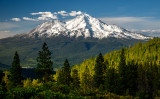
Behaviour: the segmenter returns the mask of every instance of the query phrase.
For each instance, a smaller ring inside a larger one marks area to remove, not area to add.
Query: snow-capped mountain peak
[[[85,13],[84,13],[71,20],[65,22],[59,21],[58,20],[54,21],[45,22],[35,28],[26,34],[30,35],[28,36],[31,37],[50,37],[62,35],[69,37],[82,37],[86,38],[91,37],[100,39],[110,37],[121,38],[125,38],[142,39],[148,39],[150,38],[139,34],[133,33],[130,32],[125,29],[119,27],[115,25],[108,25],[100,20],[93,17]]]

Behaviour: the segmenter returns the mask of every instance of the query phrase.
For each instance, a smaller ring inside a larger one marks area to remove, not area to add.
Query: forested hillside
[[[147,63],[152,64],[160,65],[160,38],[156,38],[152,39],[145,43],[144,44],[140,42],[137,43],[133,46],[129,46],[129,48],[122,48],[124,49],[124,53],[126,61],[126,64],[128,64],[132,61],[134,61],[134,63],[136,63],[144,65]],[[118,69],[119,64],[120,60],[120,56],[121,50],[115,50],[117,51],[113,51],[104,55],[104,64],[109,67],[114,67],[112,68]],[[78,69],[80,74],[82,73],[80,72],[84,72],[86,66],[90,69],[91,75],[94,75],[94,70],[96,58],[92,57],[91,58],[83,61],[82,64],[78,65],[74,65],[76,66],[72,67],[72,69]]]
[[[37,79],[25,78],[21,76],[20,61],[19,57],[18,52],[16,52],[12,63],[12,67],[9,71],[5,71],[3,75],[0,87],[0,98],[27,99],[54,99],[52,98],[61,99],[72,98],[76,99],[91,98],[104,98],[111,99],[109,98],[118,99],[134,99],[132,98],[139,99],[147,99],[160,98],[160,42],[160,38],[154,38],[143,44],[140,42],[128,48],[122,47],[121,50],[113,51],[104,55],[100,53],[96,57],[92,57],[86,60],[80,65],[70,66],[70,60],[66,59],[63,66],[54,74],[52,73],[53,69],[52,66],[54,63],[51,58],[51,53],[46,43],[43,44],[42,48],[37,57],[37,67],[34,69],[37,75]],[[20,71],[15,71],[18,69]]]
[[[104,79],[104,83],[103,85],[104,89],[117,94],[121,94],[120,93],[124,95],[126,92],[131,94],[133,95],[137,95],[137,93],[142,94],[143,92],[144,96],[141,97],[144,97],[151,96],[160,94],[159,93],[160,85],[160,38],[154,38],[143,44],[139,42],[133,46],[128,48],[121,48],[123,49],[117,51],[113,51],[104,55],[104,58],[103,65],[105,65]],[[82,83],[84,79],[82,75],[86,72],[86,68],[89,68],[88,72],[91,77],[92,83],[94,83],[94,78],[96,69],[95,68],[97,62],[96,62],[99,56],[95,57],[97,58],[90,57],[92,58],[85,60],[82,64],[72,67],[72,70],[77,69],[80,76],[80,80]],[[121,85],[121,83],[120,83],[122,78],[124,78]],[[121,89],[120,89],[123,85],[125,87]],[[107,84],[109,86],[106,88]]]

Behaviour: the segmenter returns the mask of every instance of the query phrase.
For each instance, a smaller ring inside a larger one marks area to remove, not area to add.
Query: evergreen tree
[[[126,85],[125,85],[127,90],[129,91],[128,94],[133,95],[135,95],[138,88],[137,89],[138,83],[137,85],[138,75],[138,64],[136,63],[133,62],[135,61],[131,61],[131,63],[130,61],[126,67],[126,72],[125,70],[126,74],[125,77],[126,81]]]
[[[52,67],[53,63],[51,59],[51,53],[48,48],[47,43],[46,45],[45,41],[42,47],[42,51],[39,51],[37,59],[38,64],[37,65],[36,71],[38,75],[42,75],[44,78],[44,82],[47,82],[49,79],[49,74],[51,74],[53,69]]]
[[[120,52],[120,57],[119,55],[120,60],[118,69],[119,73],[119,94],[124,94],[126,90],[126,83],[127,85],[126,77],[127,73],[126,75],[127,68],[126,70],[126,64],[125,59],[126,61],[125,55],[125,51],[124,53],[125,49],[123,47]]]
[[[118,81],[117,83],[118,76],[114,68],[109,68],[106,73],[105,81],[104,85],[105,89],[109,92],[116,93],[117,89],[118,89],[117,85]]]
[[[72,76],[73,86],[75,88],[79,88],[80,84],[80,79],[78,75],[78,71],[79,70],[75,69],[74,68]]]
[[[95,70],[94,81],[95,87],[97,88],[101,87],[99,86],[104,84],[104,72],[103,72],[105,68],[104,61],[104,59],[101,53],[100,53],[96,59],[95,69],[93,70]]]
[[[71,71],[69,63],[67,59],[66,59],[64,63],[63,71],[64,75],[65,84],[69,86],[71,81]]]
[[[21,84],[22,76],[21,75],[22,69],[21,69],[19,56],[17,51],[16,51],[13,59],[12,66],[10,70],[10,79],[9,77],[10,83],[10,87],[15,87]]]
[[[120,59],[119,63],[119,67],[118,68],[120,76],[123,77],[125,76],[126,64],[125,59],[126,61],[125,55],[125,51],[124,53],[125,49],[123,47],[120,52],[120,56],[119,59]]]
[[[85,70],[82,74],[82,80],[81,85],[83,89],[84,93],[90,93],[92,86],[92,79],[88,66],[86,66]]]
[[[57,82],[58,84],[62,84],[65,85],[66,84],[65,80],[64,76],[65,77],[64,71],[61,69],[60,69],[56,72],[60,73],[58,75]]]
[[[59,72],[58,78],[57,81],[58,84],[68,85],[69,87],[71,80],[71,74],[70,76],[71,71],[69,63],[67,59],[66,59],[64,63],[64,65],[60,71]]]

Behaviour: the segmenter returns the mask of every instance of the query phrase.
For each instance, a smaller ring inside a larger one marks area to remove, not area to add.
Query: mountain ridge
[[[23,34],[21,34],[21,36],[34,38],[38,37],[39,38],[50,38],[54,36],[56,37],[57,36],[61,35],[69,37],[80,37],[87,38],[91,37],[92,38],[96,38],[101,39],[109,37],[121,38],[132,39],[142,39],[142,40],[146,39],[150,39],[151,37],[144,36],[136,33],[133,33],[123,28],[119,27],[115,25],[109,25],[105,23],[100,20],[93,17],[85,13],[84,13],[71,20],[65,22],[61,21],[58,20],[45,22],[39,25],[35,28],[28,32]]]

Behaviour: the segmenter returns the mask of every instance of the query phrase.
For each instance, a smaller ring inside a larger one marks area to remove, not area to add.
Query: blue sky
[[[17,34],[26,32],[45,21],[54,20],[66,20],[72,16],[72,17],[76,17],[77,14],[78,16],[78,11],[84,12],[90,14],[90,15],[100,19],[108,24],[115,24],[126,29],[134,31],[141,31],[145,34],[148,35],[159,36],[160,30],[160,0],[0,0],[0,38],[11,36]],[[63,11],[67,12],[68,16],[64,16],[65,13],[60,12]],[[55,14],[53,13],[58,13],[59,11],[59,14]],[[72,12],[75,11],[77,12]],[[148,32],[150,33],[145,33]]]

